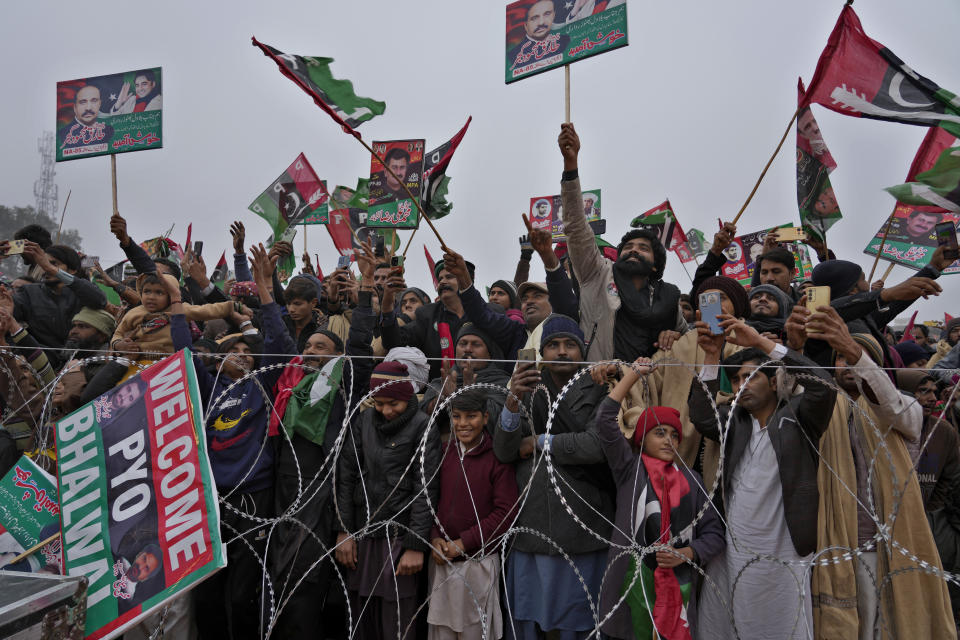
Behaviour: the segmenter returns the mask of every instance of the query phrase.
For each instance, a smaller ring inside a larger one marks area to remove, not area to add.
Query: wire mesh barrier
[[[687,371],[691,399],[701,393],[713,424],[707,428],[701,414],[681,406],[682,439],[707,437],[656,475],[639,461],[644,439],[633,439],[636,415],[663,395],[646,371],[619,411],[603,414],[603,390],[591,396],[590,419],[571,426],[595,370],[612,363],[584,363],[552,391],[543,383],[520,398],[505,385],[480,382],[423,385],[405,407],[385,406],[410,379],[390,379],[372,389],[362,383],[362,358],[342,356],[339,360],[297,360],[254,368],[226,381],[201,402],[208,433],[242,394],[259,393],[277,429],[243,445],[251,463],[235,472],[235,486],[217,486],[222,538],[230,561],[220,574],[247,569],[220,586],[226,609],[245,607],[259,637],[291,637],[290,628],[320,629],[324,637],[423,637],[437,625],[472,638],[527,637],[530,629],[548,631],[530,613],[547,607],[589,620],[575,637],[621,637],[624,629],[668,637],[757,637],[757,608],[772,607],[785,637],[827,637],[842,626],[835,612],[855,612],[852,625],[873,625],[872,637],[900,637],[904,624],[913,624],[905,590],[914,589],[930,625],[949,621],[944,638],[954,633],[947,585],[959,586],[955,555],[945,552],[943,539],[960,540],[953,527],[954,479],[923,476],[916,466],[931,457],[957,459],[958,452],[934,450],[939,429],[955,429],[948,421],[923,416],[922,438],[913,441],[869,402],[873,392],[859,382],[856,389],[804,366],[784,367],[774,359],[757,367],[731,392],[717,394],[699,366],[665,358],[656,367]],[[72,360],[46,384],[20,350],[0,348],[0,379],[7,378],[5,424],[15,417],[30,424],[31,459],[51,473],[56,473],[55,423],[77,407],[82,381],[71,387],[68,377],[111,362],[139,372],[150,366],[142,354],[103,354]],[[291,405],[278,401],[280,386],[263,386],[264,374],[283,372],[297,380],[316,372],[299,407],[328,403],[323,428],[308,439],[289,423]],[[453,407],[470,394],[487,402],[480,440],[490,439],[490,468],[480,474],[468,456],[478,444],[462,445]],[[778,408],[762,426],[752,414],[751,381],[761,375],[772,381]],[[184,598],[199,597],[203,584],[139,623],[148,637],[175,637],[170,615]],[[268,459],[270,468],[269,500],[262,502],[241,490]],[[828,422],[812,425],[803,400],[829,393]],[[508,505],[496,505],[499,491],[491,473],[506,466],[516,490]],[[786,478],[809,451],[817,482],[811,487]],[[204,354],[194,362],[221,380],[230,354]],[[667,632],[662,608],[674,606],[681,624]],[[472,364],[513,370],[516,360],[477,361]],[[511,398],[517,405],[515,425],[503,418],[502,407]],[[783,449],[782,435],[790,432],[801,451]],[[779,492],[753,494],[771,476]],[[953,382],[943,404],[952,412],[957,385]],[[938,495],[937,515],[925,508],[931,491]],[[618,443],[599,421],[617,425]],[[751,511],[769,520],[736,520]],[[814,538],[798,544],[802,526]],[[454,503],[457,518],[443,515]],[[209,614],[197,606],[196,619]]]

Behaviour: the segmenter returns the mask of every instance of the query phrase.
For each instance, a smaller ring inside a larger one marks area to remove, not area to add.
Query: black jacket
[[[336,490],[336,508],[341,521],[337,524],[341,531],[356,533],[365,527],[370,527],[367,537],[382,538],[388,535],[401,537],[403,549],[428,551],[433,517],[429,505],[436,505],[439,497],[438,470],[442,456],[437,426],[431,426],[425,444],[425,453],[420,449],[429,419],[419,410],[415,398],[410,401],[403,417],[387,423],[375,408],[366,409],[355,417],[339,456]],[[427,481],[426,492],[423,481],[424,476]],[[392,525],[387,527],[381,525],[388,522]]]
[[[103,309],[107,302],[105,295],[98,286],[83,278],[75,277],[71,284],[61,286],[58,293],[44,283],[27,284],[19,288],[14,294],[14,316],[20,322],[28,325],[31,335],[44,347],[62,348],[72,325],[73,316],[84,307],[95,309]]]
[[[816,550],[819,495],[817,480],[819,460],[818,444],[829,423],[837,392],[827,385],[833,382],[829,375],[812,361],[789,349],[782,359],[789,373],[792,367],[803,367],[795,372],[819,377],[825,384],[803,380],[804,392],[781,402],[768,421],[767,428],[771,444],[776,454],[783,497],[784,515],[793,545],[799,555],[806,556]],[[706,396],[700,384],[693,382],[689,400],[690,420],[702,436],[720,442],[720,425],[726,424],[730,413],[730,405],[717,406],[721,421],[718,425],[711,401],[719,389],[719,379],[707,382],[710,398]],[[732,490],[731,481],[751,439],[753,428],[751,415],[744,409],[737,406],[730,419],[724,454],[723,499]]]
[[[441,373],[441,359],[442,352],[440,335],[438,331],[438,323],[448,323],[452,340],[456,337],[462,325],[468,321],[467,317],[460,318],[450,311],[440,302],[420,306],[416,311],[414,322],[399,327],[395,314],[382,314],[381,335],[384,348],[388,350],[400,346],[407,346],[419,348],[427,356],[430,366],[430,379],[439,378]]]
[[[495,430],[493,442],[495,455],[502,463],[515,464],[518,488],[521,492],[530,487],[514,526],[526,527],[539,531],[569,555],[606,550],[615,513],[615,487],[596,428],[596,412],[606,394],[606,385],[596,385],[588,375],[582,375],[567,391],[560,403],[551,426],[550,454],[556,479],[556,487],[551,481],[539,447],[530,458],[520,459],[518,450],[523,437],[546,433],[547,399],[541,390],[534,396],[531,410],[532,420],[521,414],[519,426],[513,431],[507,431],[501,421]],[[512,547],[522,552],[555,555],[561,552],[545,539],[526,533],[517,533]],[[547,374],[542,379],[554,400],[560,391]],[[568,506],[595,536],[591,534],[568,513]]]

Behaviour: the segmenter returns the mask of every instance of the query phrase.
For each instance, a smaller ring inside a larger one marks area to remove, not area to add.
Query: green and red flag
[[[670,205],[669,200],[665,200],[663,203],[639,215],[631,221],[630,227],[651,230],[657,233],[665,249],[670,250],[684,243],[687,239]]]
[[[690,254],[695,258],[701,257],[707,253],[707,245],[705,235],[700,229],[692,228],[685,233],[687,240],[685,244]]]
[[[268,45],[258,42],[254,36],[251,43],[277,64],[281,73],[290,79],[313,98],[314,102],[340,125],[344,131],[360,139],[360,134],[354,129],[364,122],[384,113],[386,103],[355,95],[352,81],[335,79],[330,68],[331,58],[286,54]]]
[[[307,216],[315,215],[325,218],[326,214],[328,196],[325,184],[319,179],[303,153],[301,152],[279,177],[247,207],[266,221],[271,228],[275,238],[279,238],[289,226],[301,224]]]
[[[960,214],[960,147],[951,147],[942,151],[932,168],[916,175],[913,181],[885,189],[900,202],[910,205],[935,207]]]
[[[960,98],[917,73],[887,48],[866,35],[850,3],[844,6],[818,62],[803,107],[815,102],[841,114],[923,126],[940,126],[956,136],[960,136]]]
[[[225,255],[225,251],[224,250],[210,277],[211,282],[216,284],[225,282],[228,275],[228,266]]]
[[[450,213],[453,205],[446,200],[450,179],[445,173],[456,149],[462,140],[472,120],[471,115],[463,127],[449,140],[435,149],[425,154],[424,160],[421,203],[425,215],[434,220],[441,218]]]
[[[67,575],[87,577],[86,639],[115,637],[167,603],[180,596],[226,564],[225,549],[221,539],[217,494],[208,457],[202,405],[191,353],[187,349],[167,357],[55,423],[64,566]]]
[[[829,175],[837,165],[828,149],[810,106],[799,106],[797,118],[797,147],[796,156],[797,196],[801,226],[807,234],[823,241],[829,228],[843,217],[842,216]],[[798,104],[803,105],[805,101],[805,93],[802,80],[798,79]]]

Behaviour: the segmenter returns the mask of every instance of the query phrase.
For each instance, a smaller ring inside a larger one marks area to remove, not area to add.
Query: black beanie
[[[847,296],[852,288],[857,284],[863,272],[860,266],[850,261],[837,259],[819,263],[813,270],[812,277],[813,286],[829,286],[831,290],[831,300]]]
[[[77,252],[73,249],[64,245],[52,245],[45,249],[46,253],[60,262],[69,270],[76,271],[78,275],[85,277],[85,274],[81,274],[81,260]]]

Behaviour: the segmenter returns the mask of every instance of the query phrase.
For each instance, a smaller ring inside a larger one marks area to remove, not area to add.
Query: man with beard
[[[749,293],[750,312],[746,323],[763,335],[777,342],[783,342],[785,338],[784,325],[792,310],[794,303],[792,299],[778,287],[768,284],[764,284],[752,288]]]
[[[97,355],[104,355],[104,351],[109,350],[109,341],[116,328],[116,320],[110,313],[101,309],[97,310],[84,307],[72,318],[72,326],[68,334],[64,347],[64,351],[75,351],[72,358],[81,359]]]
[[[564,123],[557,141],[565,163],[560,189],[563,202],[563,222],[573,268],[580,285],[580,324],[585,334],[591,336],[587,356],[592,360],[618,359],[631,363],[638,357],[650,357],[659,348],[668,349],[686,329],[687,325],[679,309],[679,290],[674,284],[662,282],[667,252],[653,231],[636,229],[625,234],[617,248],[617,261],[612,264],[604,258],[596,244],[594,234],[584,217],[577,161],[581,143],[572,123]]]
[[[459,296],[456,275],[445,266],[444,259],[435,264],[434,274],[437,279],[437,291],[440,301],[420,306],[415,312],[413,322],[400,326],[394,310],[397,293],[405,288],[392,280],[387,283],[381,303],[380,332],[384,349],[388,350],[400,346],[416,347],[426,355],[430,362],[430,380],[441,376],[441,358],[454,359],[454,338],[467,318]],[[474,273],[474,264],[467,262],[466,266],[472,280]]]
[[[460,298],[467,318],[496,343],[509,360],[515,359],[518,351],[523,348],[533,348],[539,351],[540,329],[542,323],[552,312],[575,318],[579,315],[578,300],[569,277],[553,251],[550,231],[533,228],[528,224],[529,237],[531,244],[543,261],[547,276],[547,283],[526,282],[520,285],[518,293],[524,324],[517,323],[504,314],[493,311],[485,302],[473,284],[472,274],[462,256],[451,250],[444,255],[444,262],[456,277]]]
[[[274,355],[259,357],[257,353],[282,354],[291,340],[268,287],[275,265],[261,245],[252,248],[255,280],[261,297],[264,338],[260,338],[249,319],[240,324],[245,333],[229,335],[220,341],[218,352],[225,355],[219,370],[213,374],[208,372],[199,358],[195,356],[196,380],[202,397],[217,402],[207,407],[206,437],[213,477],[224,505],[221,509],[222,538],[235,541],[227,547],[228,568],[218,572],[193,590],[194,600],[203,615],[196,617],[201,637],[221,637],[228,628],[232,638],[261,638],[261,567],[258,559],[264,556],[268,531],[261,518],[271,518],[274,513],[274,448],[268,440],[268,423],[272,406],[264,391],[273,388],[282,370],[268,365],[284,362],[286,358]],[[184,312],[178,283],[172,278],[164,278],[171,304],[169,308],[171,336],[175,350],[191,347],[192,338]],[[264,366],[256,375],[245,377],[260,366]],[[236,539],[239,532],[244,540]]]
[[[108,144],[114,135],[114,129],[110,125],[98,120],[101,106],[101,93],[100,88],[94,85],[86,85],[77,91],[74,103],[74,121],[68,124],[59,130],[57,136],[63,156],[68,156],[107,151]]]
[[[722,333],[714,336],[706,322],[697,322],[699,344],[707,355],[699,375],[701,384],[692,384],[689,397],[690,421],[703,436],[724,445],[724,459],[722,500],[727,526],[727,548],[706,567],[707,575],[718,587],[707,589],[699,605],[698,628],[709,630],[710,638],[734,638],[735,628],[750,629],[751,637],[804,638],[812,636],[812,602],[796,587],[807,577],[806,568],[816,549],[818,501],[817,492],[819,458],[816,444],[822,436],[836,396],[826,372],[804,356],[764,337],[741,320],[722,313],[719,317]],[[738,402],[716,407],[713,400],[720,390],[721,347],[727,342],[744,348],[721,362]],[[791,385],[779,383],[784,373],[805,375],[803,394],[794,394]],[[776,565],[756,561],[756,556],[778,558]],[[793,603],[788,612],[783,610],[786,602]],[[783,373],[779,372],[781,360],[786,367]],[[732,592],[731,602],[723,601]]]
[[[14,294],[14,316],[20,322],[28,325],[33,336],[41,346],[62,349],[72,326],[72,319],[82,308],[103,309],[107,301],[103,292],[87,279],[81,268],[81,261],[76,251],[63,245],[53,245],[44,250],[34,243],[27,242],[23,253],[44,270],[44,279],[42,283],[23,285]],[[47,354],[55,368],[62,364],[58,354],[52,351]],[[0,253],[6,250],[6,242],[0,242]]]
[[[503,367],[503,363],[494,361],[503,359],[503,354],[495,342],[472,322],[466,322],[457,334],[455,346],[456,358],[453,367],[442,367],[443,376],[431,381],[423,396],[421,404],[427,414],[432,414],[437,403],[452,395],[457,389],[477,383],[492,384],[505,388],[510,378]],[[481,389],[487,395],[487,431],[492,434],[504,403],[504,392],[487,389]],[[438,424],[442,434],[449,430],[449,411],[444,411],[437,415]]]
[[[822,472],[818,478],[819,502],[816,548],[826,550],[813,570],[812,595],[819,616],[813,637],[874,638],[880,628],[887,629],[892,637],[931,638],[956,637],[945,580],[922,568],[942,567],[926,518],[921,491],[912,468],[921,448],[922,409],[916,400],[900,393],[882,369],[883,353],[879,342],[868,334],[852,334],[835,308],[822,306],[815,315],[798,303],[787,322],[788,341],[794,347],[815,339],[824,343],[835,356],[834,379],[845,394],[839,394],[819,445]],[[910,558],[901,555],[894,545],[910,550]],[[840,549],[859,549],[854,559]],[[810,388],[804,383],[806,397]]]
[[[537,626],[544,633],[559,631],[562,638],[586,638],[596,626],[585,590],[596,603],[606,568],[607,543],[614,514],[614,485],[596,429],[595,413],[606,392],[606,386],[595,384],[587,374],[579,377],[566,391],[547,430],[550,404],[580,370],[586,349],[579,325],[569,317],[553,314],[544,322],[540,350],[544,363],[541,371],[532,363],[519,362],[510,381],[510,391],[493,437],[494,453],[501,462],[516,465],[517,485],[526,496],[514,526],[539,531],[544,537],[518,532],[506,565],[506,590],[518,640],[533,640],[539,637]],[[552,484],[543,455],[550,455],[557,484]],[[549,393],[532,393],[541,383]],[[520,412],[520,402],[526,403],[528,411]]]
[[[332,485],[327,474],[336,460],[332,455],[346,417],[353,408],[347,400],[355,404],[366,394],[373,365],[371,343],[375,317],[371,306],[376,259],[369,241],[356,253],[362,276],[357,306],[353,312],[346,349],[337,334],[321,329],[310,335],[301,358],[296,358],[285,369],[276,386],[275,412],[271,416],[270,433],[283,431],[277,451],[276,510],[281,517],[272,539],[275,546],[268,554],[277,599],[286,601],[277,623],[277,637],[302,638],[323,638],[332,631],[324,628],[320,607],[331,584],[333,565],[329,557],[334,521],[330,495]],[[286,349],[293,349],[293,341],[288,336]]]

